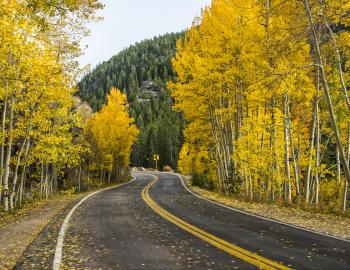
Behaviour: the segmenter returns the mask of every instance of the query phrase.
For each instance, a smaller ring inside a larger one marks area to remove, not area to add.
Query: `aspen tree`
[[[348,161],[342,144],[337,121],[333,106],[333,102],[331,97],[329,84],[326,73],[326,69],[322,55],[319,38],[316,31],[313,16],[312,11],[309,4],[309,1],[303,0],[306,16],[308,20],[308,24],[311,32],[312,41],[313,45],[315,51],[316,63],[320,71],[320,77],[322,82],[328,109],[329,110],[330,120],[335,137],[338,150],[340,155],[340,159],[344,169],[345,177],[348,183],[350,183],[350,169],[348,165]]]
[[[348,184],[347,182],[344,178],[344,184],[342,200],[342,211],[345,212],[347,207],[347,202]],[[350,165],[350,121],[348,124],[348,140],[347,145],[348,143],[347,154],[349,162],[349,167]]]
[[[129,160],[132,146],[136,139],[139,132],[134,123],[134,119],[129,116],[126,95],[121,93],[119,89],[112,88],[107,98],[108,100],[107,105],[104,106],[101,111],[95,114],[89,121],[89,128],[99,151],[101,155],[98,161],[101,169],[100,182],[104,182],[104,170],[108,169],[108,180],[110,181],[113,173],[117,180],[120,176],[121,170],[129,165]]]

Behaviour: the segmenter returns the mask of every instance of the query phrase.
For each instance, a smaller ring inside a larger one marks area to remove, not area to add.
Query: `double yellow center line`
[[[149,193],[151,186],[155,184],[159,177],[153,176],[154,180],[147,185],[142,191],[142,197],[145,202],[158,214],[167,220],[176,225],[182,229],[220,249],[235,257],[258,267],[261,269],[278,269],[289,270],[292,269],[279,263],[275,261],[270,260],[259,255],[255,253],[251,252],[217,237],[198,228],[175,216],[164,209],[157,204],[151,197]]]

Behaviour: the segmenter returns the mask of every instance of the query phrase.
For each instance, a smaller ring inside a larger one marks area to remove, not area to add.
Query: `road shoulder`
[[[187,188],[197,195],[205,199],[218,203],[249,213],[294,226],[304,228],[304,229],[350,241],[350,218],[331,214],[313,213],[300,209],[278,206],[278,205],[258,203],[251,203],[242,201],[214,192],[203,189],[196,186],[192,186],[188,177],[182,176],[183,181]]]
[[[27,206],[16,214],[5,217],[1,219],[0,230],[0,240],[1,244],[0,249],[0,269],[12,269],[15,265],[26,249],[43,229],[58,215],[73,203],[81,198],[83,194],[69,196],[65,195],[59,196],[55,196],[55,198],[38,203],[34,205]]]
[[[26,205],[23,209],[19,209],[16,213],[5,216],[0,219],[0,269],[12,269],[20,260],[27,249],[46,227],[64,213],[68,212],[72,206],[73,206],[84,197],[96,191],[96,189],[83,193],[68,195],[55,195],[53,198],[39,202],[30,205]],[[57,234],[52,235],[53,243],[56,243],[57,239]],[[57,227],[61,227],[61,222],[58,222]]]

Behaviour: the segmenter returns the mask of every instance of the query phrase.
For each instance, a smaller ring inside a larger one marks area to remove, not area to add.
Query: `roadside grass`
[[[317,232],[337,237],[348,240],[350,240],[350,219],[349,215],[345,215],[320,208],[305,208],[302,206],[289,206],[282,203],[281,202],[276,204],[268,203],[247,202],[221,193],[204,189],[197,186],[193,186],[189,177],[183,176],[184,181],[187,187],[191,189],[194,193],[212,201],[220,203],[237,209],[257,215],[293,225]]]

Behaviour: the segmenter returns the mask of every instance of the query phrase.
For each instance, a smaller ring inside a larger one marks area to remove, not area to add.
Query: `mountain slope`
[[[160,154],[159,169],[168,164],[175,169],[177,164],[178,156],[183,140],[182,132],[183,126],[183,119],[181,114],[172,111],[172,105],[173,101],[166,86],[167,81],[175,79],[175,75],[172,69],[171,60],[176,51],[176,42],[183,34],[168,34],[138,43],[121,52],[109,60],[98,65],[91,73],[86,75],[79,84],[79,90],[78,95],[82,100],[86,101],[90,104],[94,111],[99,111],[106,101],[106,96],[111,88],[114,86],[126,92],[130,106],[130,113],[135,120],[141,132],[138,141],[133,148],[131,159],[133,166],[137,166],[154,167],[153,154]]]

